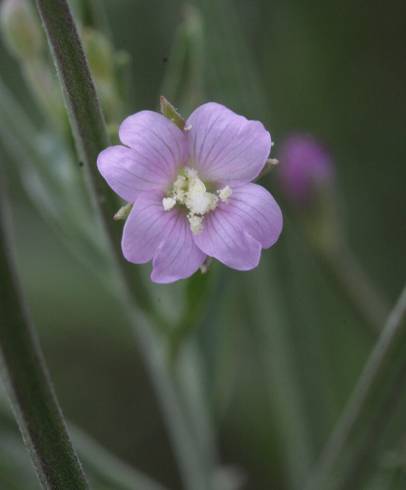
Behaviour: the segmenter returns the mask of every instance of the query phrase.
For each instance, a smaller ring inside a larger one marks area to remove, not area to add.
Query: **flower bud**
[[[114,214],[113,219],[116,221],[122,220],[126,220],[128,217],[133,207],[133,203],[128,203],[124,205]]]
[[[169,119],[175,124],[182,130],[186,129],[185,126],[185,121],[177,110],[164,96],[160,96],[160,109],[162,114]]]
[[[331,250],[340,239],[341,233],[334,180],[334,166],[330,155],[326,148],[313,137],[305,134],[296,134],[289,137],[282,143],[279,155],[280,165],[278,166],[280,184],[286,198],[300,217],[307,237],[314,247],[323,253],[327,250]]]
[[[31,2],[27,0],[4,0],[0,7],[0,11],[1,29],[3,33],[5,41],[9,48],[12,54],[21,59],[30,59],[38,56],[43,45],[43,35],[39,20],[34,10]]]
[[[330,156],[328,152],[316,139],[309,135],[303,134],[296,134],[287,138],[282,145],[279,154],[279,177],[282,189],[286,196],[293,204],[300,205],[313,201],[318,195],[331,186],[334,176],[334,167]]]

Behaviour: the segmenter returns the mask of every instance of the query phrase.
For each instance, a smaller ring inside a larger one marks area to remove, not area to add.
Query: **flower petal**
[[[126,118],[119,127],[119,137],[122,143],[128,146],[137,152],[140,160],[143,160],[144,165],[148,165],[158,173],[162,172],[169,177],[169,181],[173,179],[176,175],[176,171],[180,166],[184,166],[187,162],[188,156],[187,142],[185,134],[172,122],[161,114],[151,111],[142,111]]]
[[[259,121],[250,121],[217,103],[206,103],[196,109],[187,120],[186,124],[191,127],[187,134],[191,164],[196,167],[204,179],[211,180],[218,183],[234,185],[248,183],[259,175],[269,155],[271,148],[271,138],[269,133]]]
[[[162,204],[162,194],[158,192],[149,192],[139,195],[124,225],[122,241],[122,251],[124,256],[129,262],[138,263],[145,263],[152,259],[159,246],[164,239],[168,231],[176,220],[176,211],[168,212],[164,211]]]
[[[228,210],[220,206],[216,210],[206,216],[204,222],[203,229],[200,233],[193,236],[196,245],[206,254],[217,259],[232,268],[239,270],[249,270],[255,268],[259,262],[261,251],[261,244],[249,234],[243,230],[238,216],[234,216],[228,212]]]
[[[151,276],[152,281],[159,283],[170,283],[191,276],[203,263],[207,256],[196,246],[193,240],[189,224],[184,213],[175,210],[176,216],[176,220],[172,224],[164,240],[159,247],[153,259],[153,270]]]
[[[239,227],[248,233],[261,244],[263,248],[269,248],[277,241],[282,230],[283,222],[282,213],[279,206],[271,194],[263,187],[259,185],[250,183],[234,188],[231,196],[226,203],[221,203],[220,205],[233,221],[238,222]]]
[[[171,178],[167,172],[158,165],[148,160],[148,155],[142,156],[136,151],[121,145],[118,145],[109,147],[101,152],[98,157],[97,162],[98,169],[109,185],[120,197],[129,202],[134,202],[138,195],[145,190],[162,190],[166,188],[170,182]]]

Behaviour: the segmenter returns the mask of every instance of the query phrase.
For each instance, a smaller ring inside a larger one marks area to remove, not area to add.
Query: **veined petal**
[[[129,202],[134,202],[140,193],[147,190],[163,190],[170,182],[170,177],[166,170],[148,160],[148,155],[140,155],[140,153],[130,148],[120,145],[115,145],[107,148],[100,153],[97,160],[97,165],[100,172],[109,185],[120,197]]]
[[[175,177],[177,169],[185,165],[187,161],[188,157],[187,141],[184,133],[172,122],[161,114],[151,111],[142,111],[126,118],[119,127],[119,137],[122,143],[136,151],[140,159],[157,173],[162,173],[168,177],[168,183]]]
[[[173,226],[177,219],[177,214],[175,210],[170,212],[164,211],[162,204],[162,193],[156,192],[141,193],[136,201],[124,226],[122,241],[122,249],[124,257],[129,261],[133,263],[145,263],[152,259],[159,246],[164,239],[169,229]]]
[[[263,187],[259,185],[250,183],[233,189],[232,194],[226,203],[221,203],[220,206],[228,215],[231,220],[248,233],[261,244],[263,248],[269,248],[277,241],[282,230],[283,222],[282,213],[279,206],[271,194]]]
[[[171,227],[166,234],[165,238],[154,255],[153,264],[153,270],[151,276],[152,281],[159,283],[170,283],[190,276],[197,271],[206,258],[206,254],[201,251],[196,245],[193,240],[189,224],[184,213],[177,211],[175,220],[171,223]]]
[[[186,125],[191,127],[187,134],[191,163],[199,172],[204,179],[224,184],[234,185],[247,183],[256,178],[262,169],[269,155],[271,148],[271,136],[261,123],[257,121],[251,121],[216,103],[206,103],[196,109],[187,120]]]
[[[203,225],[203,230],[198,234],[192,236],[197,246],[206,254],[217,259],[229,267],[239,270],[249,270],[255,268],[259,262],[261,251],[261,246],[260,242],[244,231],[238,217],[229,214],[227,209],[220,207],[206,216]]]

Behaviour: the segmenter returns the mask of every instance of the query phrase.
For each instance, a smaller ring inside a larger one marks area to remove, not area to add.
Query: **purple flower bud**
[[[334,176],[334,167],[330,155],[325,147],[321,144],[312,136],[298,133],[290,136],[282,143],[279,155],[280,164],[279,169],[279,177],[282,188],[287,198],[296,204],[302,204],[309,201],[316,196],[318,192],[332,183]]]

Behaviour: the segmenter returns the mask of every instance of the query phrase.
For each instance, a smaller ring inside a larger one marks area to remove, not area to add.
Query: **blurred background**
[[[277,158],[281,143],[292,133],[308,132],[327,147],[335,168],[335,194],[342,230],[354,257],[389,306],[399,294],[405,275],[405,207],[406,147],[405,143],[406,71],[404,48],[406,44],[406,3],[399,1],[378,2],[273,0],[198,0],[186,5],[182,1],[100,0],[108,21],[108,39],[115,47],[114,62],[124,58],[127,80],[124,101],[119,107],[106,96],[112,131],[122,116],[141,110],[157,108],[159,95],[164,94],[185,114],[202,101],[215,100],[248,117],[261,120],[269,129],[275,143],[271,155]],[[263,254],[259,269],[245,273],[231,271],[217,263],[209,273],[216,277],[216,293],[209,296],[207,311],[199,316],[190,338],[196,341],[202,356],[204,390],[222,462],[247,490],[303,489],[306,476],[318,457],[351,392],[376,338],[336,282],[333,265],[325,263],[319,250],[309,238],[303,214],[283,198],[276,169],[266,177],[265,184],[281,203],[286,225],[277,245]],[[41,215],[27,191],[14,156],[0,139],[1,170],[9,175],[18,269],[64,414],[112,453],[174,490],[183,488],[159,407],[146,371],[122,311],[103,283],[103,269],[94,273],[69,249],[75,234],[64,236],[63,208],[55,207],[61,234]],[[360,489],[405,489],[406,446],[405,397],[400,397],[387,412],[387,422],[368,462],[368,471],[353,488]],[[27,85],[27,74],[2,42],[0,49],[1,80],[30,118],[34,129],[41,132],[49,167],[61,159],[55,134]],[[0,428],[0,487],[6,489],[39,489],[15,426],[4,408]],[[182,307],[182,285],[152,287],[153,296],[170,316],[177,317]],[[72,2],[84,26],[87,22],[80,0]],[[92,232],[96,227],[90,213],[82,225]],[[19,139],[18,123],[9,137]],[[109,102],[118,110],[109,113]],[[79,163],[74,170],[80,176]]]

